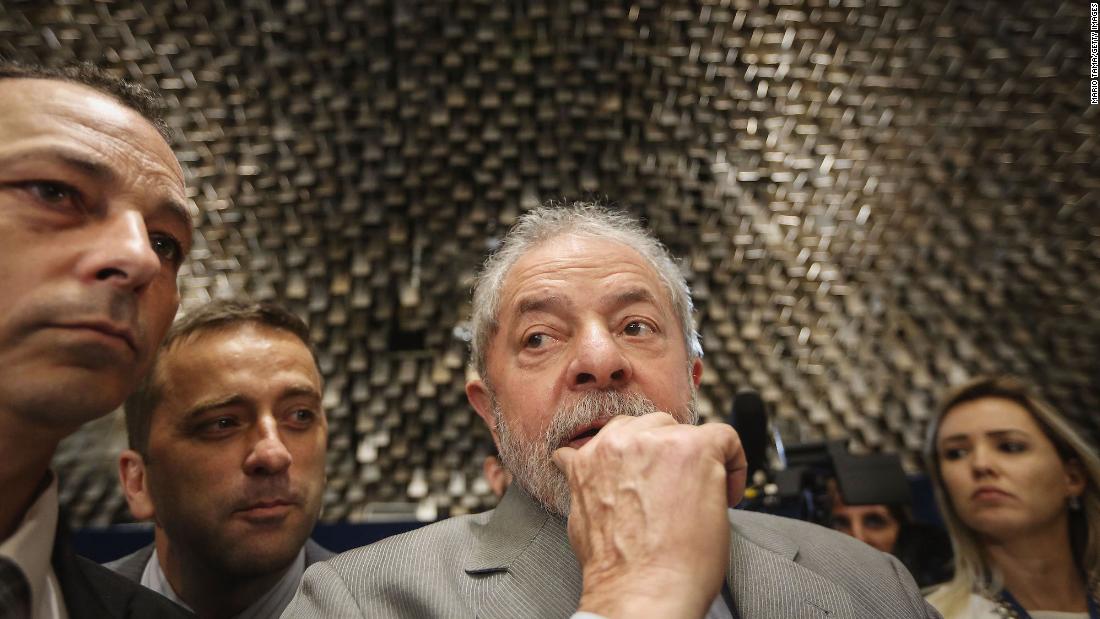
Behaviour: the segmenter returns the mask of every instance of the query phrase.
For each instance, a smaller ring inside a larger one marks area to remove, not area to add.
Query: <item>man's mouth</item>
[[[602,428],[610,420],[605,418],[581,427],[566,441],[565,445],[574,448],[579,448],[595,437]]]
[[[288,499],[273,499],[253,502],[245,505],[236,510],[236,514],[250,521],[257,522],[273,522],[280,521],[288,515],[296,503]]]
[[[103,338],[118,341],[133,351],[137,350],[136,336],[131,328],[125,325],[101,320],[89,320],[77,322],[55,324],[56,328],[78,332],[93,333]]]

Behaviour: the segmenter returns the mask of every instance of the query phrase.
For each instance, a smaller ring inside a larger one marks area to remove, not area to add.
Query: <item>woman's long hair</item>
[[[947,412],[959,404],[984,398],[1002,398],[1017,403],[1030,413],[1049,440],[1053,443],[1063,462],[1078,461],[1087,481],[1080,499],[1082,509],[1069,511],[1070,542],[1074,560],[1085,577],[1088,590],[1095,592],[1100,581],[1100,458],[1081,433],[1062,415],[1051,406],[1036,396],[1024,382],[1014,377],[999,376],[976,378],[956,388],[947,394],[929,426],[924,451],[925,461],[954,550],[954,577],[931,594],[928,599],[947,619],[963,616],[968,607],[970,593],[978,593],[992,597],[1002,588],[1001,575],[987,560],[977,533],[961,520],[946,490],[939,464],[936,436]]]

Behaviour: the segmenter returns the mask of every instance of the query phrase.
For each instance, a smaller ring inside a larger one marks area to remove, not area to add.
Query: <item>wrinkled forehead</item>
[[[276,388],[277,381],[293,377],[294,381],[318,391],[323,387],[323,378],[311,349],[293,332],[261,323],[241,322],[227,325],[217,325],[182,335],[161,348],[152,378],[164,396],[187,400],[208,395],[219,390],[239,388],[242,377],[253,377],[256,372],[262,373],[271,383],[261,382],[249,387],[255,394]]]
[[[611,286],[646,290],[662,309],[674,315],[671,290],[654,264],[638,250],[623,241],[581,233],[572,232],[551,237],[533,246],[516,258],[503,276],[495,310],[498,325],[519,309],[517,302],[523,297],[585,281],[598,282]],[[583,304],[595,302],[597,298],[581,297],[573,301]]]
[[[260,344],[286,343],[291,345],[291,350],[310,360],[314,369],[321,374],[312,347],[292,330],[269,324],[256,320],[239,320],[230,322],[203,325],[172,337],[161,346],[161,359],[167,361],[190,362],[201,352],[216,349],[234,350]]]
[[[5,145],[17,142],[54,145],[62,141],[93,147],[107,140],[120,149],[137,151],[154,161],[173,176],[173,182],[183,186],[183,173],[180,164],[164,138],[148,119],[112,96],[85,85],[57,79],[27,78],[0,78],[0,137]]]

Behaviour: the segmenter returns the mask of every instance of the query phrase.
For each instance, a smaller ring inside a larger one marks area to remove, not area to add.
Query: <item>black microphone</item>
[[[735,397],[730,416],[730,423],[739,434],[743,450],[746,456],[748,478],[751,482],[756,471],[767,471],[767,447],[772,439],[768,429],[768,414],[766,405],[759,394],[752,390],[746,389],[738,392]]]

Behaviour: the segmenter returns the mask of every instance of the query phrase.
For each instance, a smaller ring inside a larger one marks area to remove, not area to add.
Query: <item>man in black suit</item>
[[[57,481],[48,466],[59,441],[87,422],[118,408],[143,374],[178,308],[177,272],[191,245],[192,228],[181,169],[167,141],[155,98],[147,91],[86,67],[48,71],[0,62],[0,376],[0,489],[0,592],[8,592],[0,607],[2,617],[107,617],[184,616],[183,611],[169,601],[72,553],[58,520]]]

